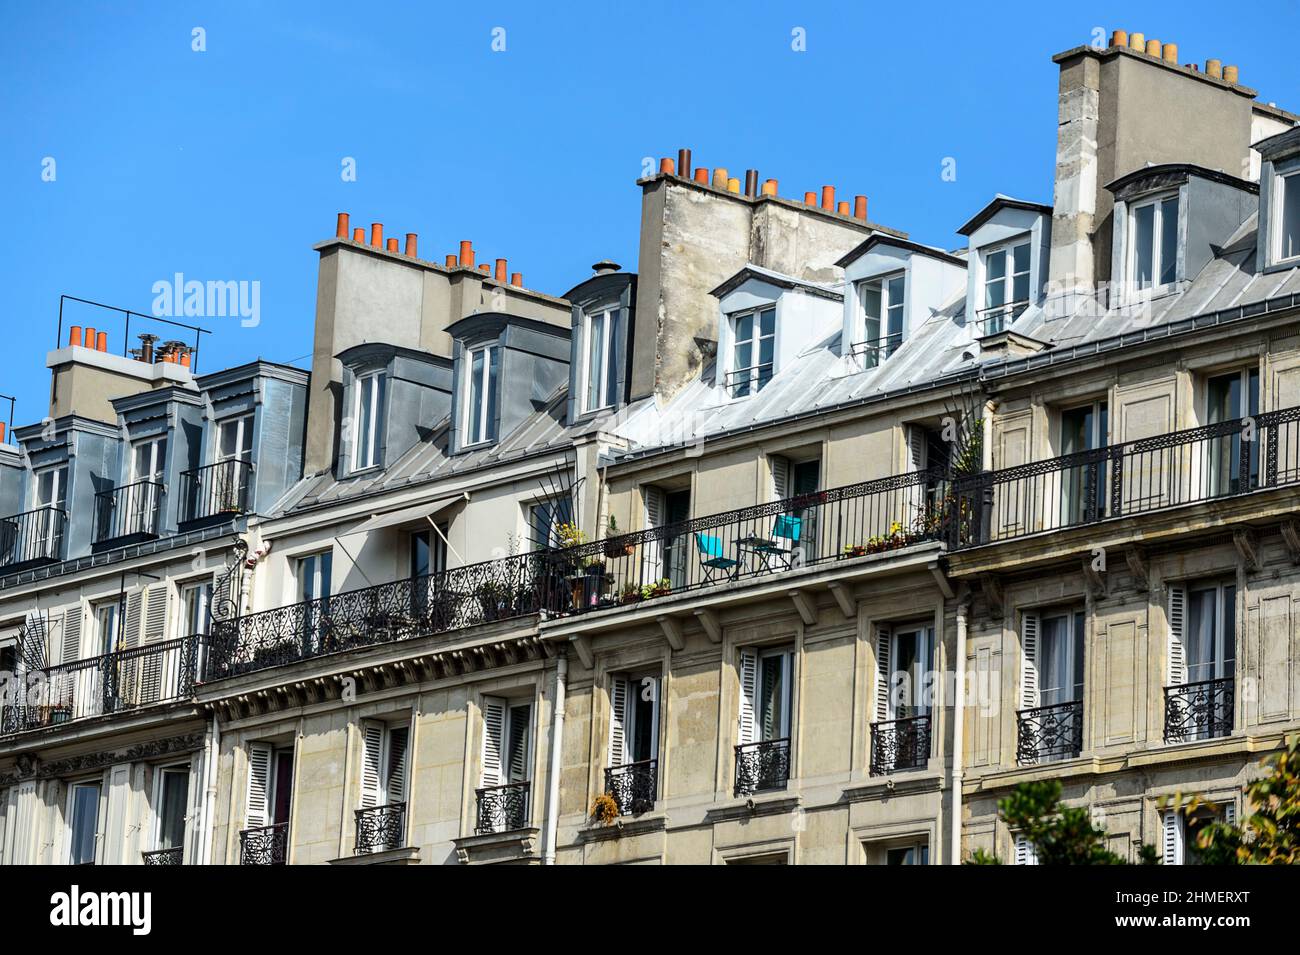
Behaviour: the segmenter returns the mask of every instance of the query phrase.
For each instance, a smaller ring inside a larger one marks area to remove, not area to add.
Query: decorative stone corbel
[[[832,582],[828,585],[831,593],[845,618],[849,620],[855,619],[857,614],[856,600],[850,588],[841,582]]]
[[[1105,596],[1107,592],[1107,579],[1104,571],[1098,570],[1093,557],[1089,556],[1081,560],[1082,572],[1092,596],[1099,598]]]
[[[681,651],[684,647],[684,639],[680,623],[676,618],[664,615],[656,618],[662,629],[666,640],[674,651]]]
[[[1300,564],[1300,522],[1293,519],[1283,520],[1280,527],[1283,540],[1287,548],[1293,564]]]
[[[696,609],[694,613],[711,642],[715,644],[721,643],[723,634],[719,618],[711,609]]]
[[[1149,575],[1149,568],[1145,553],[1140,548],[1132,547],[1125,550],[1125,559],[1137,590],[1144,592],[1150,590]]]
[[[1256,537],[1252,529],[1245,527],[1233,528],[1233,542],[1239,556],[1248,572],[1258,572],[1261,568]]]
[[[787,593],[805,625],[814,626],[817,622],[817,613],[815,604],[803,590],[792,590]]]
[[[594,656],[591,645],[590,640],[587,636],[579,634],[572,637],[571,642],[581,661],[587,669],[594,669]]]

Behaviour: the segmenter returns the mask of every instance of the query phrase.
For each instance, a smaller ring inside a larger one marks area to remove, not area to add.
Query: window
[[[1038,860],[1036,846],[1024,834],[1017,834],[1014,838],[1014,865],[1038,866]]]
[[[188,636],[198,634],[205,634],[209,632],[212,591],[212,581],[205,580],[181,585],[180,591],[181,603],[181,636]]]
[[[1165,693],[1165,741],[1173,743],[1207,739],[1229,735],[1234,721],[1235,632],[1236,628],[1236,585],[1230,582],[1172,583],[1168,589],[1167,687]]]
[[[31,559],[57,559],[61,556],[64,525],[60,515],[54,512],[66,512],[67,483],[68,471],[66,465],[42,470],[35,474],[33,508],[41,511],[31,522],[20,530],[31,534],[30,538],[21,542],[14,559],[20,561]]]
[[[739,662],[740,696],[738,738],[735,757],[735,795],[739,796],[786,788],[790,773],[790,743],[792,732],[794,650],[790,647],[750,648],[741,649]]]
[[[368,719],[362,723],[361,809],[378,806],[405,803],[406,797],[409,725],[390,725]]]
[[[246,804],[246,828],[252,829],[289,823],[293,788],[293,749],[289,747],[276,747],[264,742],[249,743],[249,783]]]
[[[984,257],[984,305],[978,314],[982,335],[992,335],[1004,330],[1028,308],[1030,292],[1030,246],[1027,241],[987,251]]]
[[[884,679],[878,682],[878,693],[883,687],[884,693],[883,707],[878,707],[878,719],[884,721],[911,719],[929,714],[932,700],[933,638],[932,628],[927,626],[904,626],[895,628],[883,627],[878,630],[877,647],[878,676]]]
[[[107,655],[117,650],[120,640],[120,602],[118,598],[93,605],[92,610],[95,627],[95,645],[99,654]]]
[[[1017,716],[1017,761],[1023,765],[1077,757],[1082,749],[1082,705],[1084,681],[1085,613],[1068,609],[1029,610],[1022,615],[1020,634],[1022,656],[1019,705]]]
[[[773,518],[768,543],[774,547],[774,553],[792,564],[796,559],[803,565],[818,559],[819,530],[818,521],[820,510],[815,504],[811,506],[794,506],[786,513]],[[778,455],[771,455],[769,461],[773,487],[773,500],[780,501],[814,494],[820,486],[820,459],[793,461]]]
[[[668,535],[645,541],[642,545],[642,583],[650,586],[662,579],[667,579],[672,588],[682,588],[687,585],[688,563],[688,544],[695,539],[689,534]],[[690,519],[690,490],[668,491],[648,485],[643,490],[645,513],[643,526],[647,529],[677,525]]]
[[[1184,810],[1171,809],[1161,812],[1162,838],[1162,863],[1166,865],[1198,865],[1203,863],[1198,848],[1198,841],[1201,831],[1211,824],[1221,823],[1231,825],[1235,824],[1236,807],[1234,802],[1226,802],[1217,810],[1206,807],[1199,808],[1196,812],[1189,814]]]
[[[380,372],[373,372],[357,377],[354,385],[355,395],[353,418],[352,470],[362,470],[376,466],[379,462],[379,418],[381,409],[383,376]]]
[[[1276,222],[1273,259],[1278,262],[1300,256],[1300,169],[1285,176],[1278,176],[1273,180],[1277,194],[1274,218]]]
[[[447,549],[446,544],[446,525],[439,525],[436,529],[432,528],[412,532],[410,536],[410,574],[412,578],[419,578],[431,575],[441,574],[446,568]]]
[[[529,509],[529,527],[532,549],[539,550],[555,548],[562,545],[560,526],[573,523],[573,502],[570,496],[562,495],[531,505]]]
[[[245,415],[221,421],[218,426],[217,457],[219,461],[233,460],[250,461],[252,456],[253,426],[253,415]]]
[[[484,725],[482,751],[481,786],[477,794],[478,812],[477,832],[501,832],[524,828],[529,820],[529,784],[532,756],[532,705],[528,702],[515,703],[497,697],[484,697],[482,703]]]
[[[111,517],[115,527],[123,536],[140,533],[155,534],[164,490],[164,475],[167,438],[154,438],[136,442],[131,448],[131,463],[130,486],[120,490],[114,501],[114,509],[122,518]]]
[[[247,491],[252,459],[253,415],[244,415],[222,421],[218,425],[216,456],[217,466],[214,470],[213,485],[208,491],[211,503],[221,512],[242,512],[247,506]]]
[[[1177,279],[1178,219],[1178,196],[1161,196],[1133,205],[1129,212],[1129,238],[1128,267],[1129,285],[1133,290],[1159,289],[1172,285]]]
[[[1246,450],[1244,471],[1242,453],[1243,431],[1234,428],[1231,433],[1207,438],[1206,445],[1208,493],[1212,496],[1237,493],[1258,486],[1259,470],[1259,442],[1253,442]],[[1259,367],[1251,367],[1230,373],[1209,378],[1206,383],[1206,424],[1236,421],[1259,413]]]
[[[610,688],[611,718],[609,766],[616,767],[657,759],[658,747],[658,678],[649,675],[636,677],[621,675],[612,678]]]
[[[463,425],[467,446],[492,441],[495,436],[497,405],[497,382],[499,367],[499,346],[489,345],[471,350],[467,364],[467,387],[465,391],[467,398]]]
[[[189,772],[188,767],[167,767],[160,770],[157,795],[157,830],[155,834],[155,850],[179,849],[184,845],[188,796]]]
[[[305,601],[321,599],[328,600],[330,593],[332,570],[332,551],[325,551],[300,558],[298,562],[299,599]]]
[[[69,863],[73,865],[93,865],[97,861],[98,819],[102,785],[98,782],[75,783],[70,787],[68,808],[70,843]]]
[[[50,507],[62,509],[66,506],[67,482],[68,470],[66,466],[60,466],[42,470],[36,473],[34,485],[35,495],[33,506],[37,508]]]
[[[619,309],[613,308],[583,314],[583,340],[585,344],[585,359],[583,363],[583,381],[580,386],[584,397],[583,411],[589,412],[615,405],[617,398],[618,371],[616,361],[619,331]]]
[[[152,438],[133,443],[131,461],[131,481],[160,481],[163,476],[166,448],[166,438]]]
[[[730,317],[732,336],[732,354],[731,369],[727,377],[727,385],[732,397],[743,397],[761,390],[771,378],[774,370],[774,353],[776,312],[775,307],[767,307],[759,310],[737,314]]]
[[[929,865],[927,842],[913,845],[886,848],[885,859],[885,865]]]
[[[1217,584],[1195,584],[1186,588],[1186,622],[1181,642],[1185,683],[1194,683],[1233,677],[1235,658],[1235,585],[1231,583]]]
[[[871,368],[893,353],[903,341],[904,335],[905,275],[899,274],[862,282],[858,288],[858,298],[862,313],[864,340],[853,346],[854,353],[862,356],[866,367]]]

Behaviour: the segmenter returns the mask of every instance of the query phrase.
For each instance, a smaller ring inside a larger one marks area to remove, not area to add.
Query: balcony
[[[161,534],[163,507],[166,491],[162,483],[150,481],[141,481],[96,493],[94,544],[99,545],[111,542],[116,545],[142,541],[157,538]]]
[[[272,825],[247,829],[240,831],[240,865],[285,865],[287,861],[288,837],[289,829],[288,822]]]
[[[945,518],[950,549],[962,549],[1143,514],[1300,483],[1300,408],[1290,408],[1030,463],[955,479]]]
[[[530,782],[523,782],[476,789],[476,834],[504,833],[527,828],[529,821]]]
[[[67,517],[64,510],[49,505],[0,519],[0,568],[13,569],[57,562],[64,558]]]
[[[129,649],[56,666],[14,674],[0,699],[0,735],[14,734],[191,697],[193,692],[201,638],[192,636]]]
[[[735,749],[735,796],[740,797],[766,791],[782,790],[786,787],[790,774],[790,739],[784,738],[754,743],[737,745]]]
[[[640,815],[653,809],[657,794],[657,760],[651,759],[604,769],[605,792],[611,796],[618,806],[620,815]]]
[[[180,478],[181,506],[180,523],[194,524],[232,519],[247,512],[249,491],[253,470],[251,462],[232,458],[196,469],[182,472]]]
[[[182,845],[172,848],[142,853],[142,863],[147,866],[179,866],[183,864],[184,849]]]
[[[1083,701],[1070,701],[1062,703],[1017,711],[1018,734],[1017,741],[1017,760],[1020,765],[1032,765],[1043,762],[1077,757],[1082,752],[1083,726]]]
[[[870,774],[874,776],[887,775],[896,771],[926,767],[931,756],[931,723],[929,714],[914,717],[871,724],[871,751]]]
[[[1227,677],[1174,686],[1165,686],[1165,711],[1164,742],[1179,743],[1210,739],[1230,735],[1234,721],[1235,687],[1233,677]]]
[[[1007,330],[1028,307],[1029,303],[1025,301],[1019,301],[990,307],[976,311],[976,320],[979,330],[979,337],[995,335]]]
[[[405,823],[406,803],[402,802],[360,809],[355,811],[355,854],[360,855],[387,851],[403,847],[405,839]]]

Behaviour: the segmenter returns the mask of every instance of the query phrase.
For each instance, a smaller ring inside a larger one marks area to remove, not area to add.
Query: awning
[[[461,493],[404,509],[376,513],[347,533],[352,534],[423,520],[430,518],[451,505],[470,499],[467,491]]]

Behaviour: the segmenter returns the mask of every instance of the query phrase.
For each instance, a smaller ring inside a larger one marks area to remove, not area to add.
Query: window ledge
[[[801,795],[785,790],[760,793],[747,797],[733,798],[706,812],[706,822],[711,823],[743,820],[758,816],[775,815],[788,813],[800,808],[802,800]]]
[[[338,858],[329,861],[329,865],[404,865],[419,864],[420,847],[411,846]]]
[[[541,860],[538,851],[540,830],[534,826],[505,832],[466,836],[453,841],[457,856],[462,864],[520,863],[539,864]]]
[[[651,811],[638,816],[621,816],[608,825],[590,824],[579,829],[577,838],[581,842],[600,842],[664,831],[667,825],[667,815],[661,811]]]

